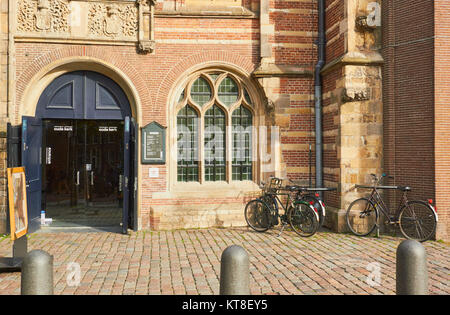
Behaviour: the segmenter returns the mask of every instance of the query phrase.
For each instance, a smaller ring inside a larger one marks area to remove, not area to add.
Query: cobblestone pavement
[[[54,272],[55,294],[194,294],[219,294],[220,257],[224,249],[233,244],[244,246],[250,257],[251,294],[395,294],[395,273],[396,247],[405,239],[388,236],[362,238],[351,235],[322,231],[309,238],[301,238],[291,231],[284,231],[281,237],[277,237],[279,230],[258,233],[244,228],[223,228],[165,231],[139,231],[126,235],[105,232],[91,233],[36,233],[31,235],[28,243],[29,249],[42,249],[54,255]],[[431,294],[450,294],[450,244],[429,241],[424,243],[428,257],[429,287]],[[0,294],[20,294],[20,273],[1,273],[0,278]],[[67,280],[72,270],[67,267],[72,261],[81,265],[81,281],[78,286],[69,286]],[[10,256],[12,244],[9,238],[4,237],[0,242],[0,256]],[[378,279],[375,273],[378,269],[380,273]]]

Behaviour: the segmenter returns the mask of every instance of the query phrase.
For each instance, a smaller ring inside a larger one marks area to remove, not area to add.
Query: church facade
[[[327,207],[326,225],[334,231],[345,231],[344,213],[351,200],[368,192],[354,189],[355,184],[370,184],[370,173],[394,175],[395,184],[412,186],[414,198],[433,199],[440,217],[435,239],[448,239],[449,201],[447,196],[449,147],[446,102],[446,35],[445,1],[295,0],[1,0],[0,166],[0,232],[7,229],[6,167],[24,165],[27,173],[30,221],[37,220],[42,210],[60,226],[120,225],[123,230],[191,228],[246,225],[243,213],[246,202],[260,193],[259,184],[273,175],[305,184],[337,188],[324,194]],[[394,205],[399,197],[389,192],[385,197]]]

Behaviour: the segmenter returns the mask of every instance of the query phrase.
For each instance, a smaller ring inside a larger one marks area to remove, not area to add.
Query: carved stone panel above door
[[[15,29],[13,30],[15,41],[37,41],[71,43],[90,43],[114,45],[136,45],[141,52],[152,52],[154,48],[153,27],[154,0],[49,0],[18,0],[15,7],[17,20]]]

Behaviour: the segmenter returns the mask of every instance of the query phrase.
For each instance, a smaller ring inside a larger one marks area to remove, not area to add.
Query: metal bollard
[[[427,260],[427,256],[425,248],[419,242],[412,240],[405,240],[397,247],[396,270],[396,295],[428,295],[428,283]]]
[[[220,284],[220,295],[250,295],[249,278],[249,258],[247,253],[241,246],[233,245],[225,249],[222,254],[221,259]]]
[[[21,283],[21,295],[53,295],[53,257],[44,251],[40,250],[32,250],[25,257],[22,264]]]

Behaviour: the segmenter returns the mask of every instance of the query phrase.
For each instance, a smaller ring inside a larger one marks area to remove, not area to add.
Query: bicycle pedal
[[[287,224],[283,223],[279,234],[278,233],[277,237],[280,237],[286,225]]]

